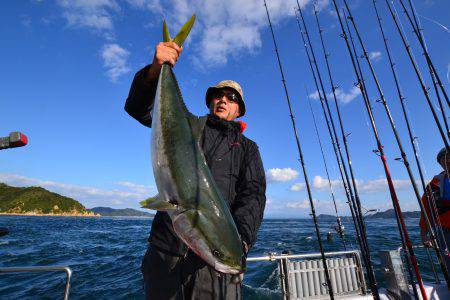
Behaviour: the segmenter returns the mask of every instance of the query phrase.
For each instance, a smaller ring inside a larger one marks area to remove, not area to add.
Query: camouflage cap
[[[238,83],[232,80],[225,80],[220,82],[216,85],[212,86],[207,89],[205,98],[207,107],[209,108],[212,96],[213,96],[214,91],[219,90],[217,89],[229,88],[235,90],[239,97],[239,102],[238,102],[240,110],[240,114],[239,117],[244,116],[246,111],[242,88],[241,87]]]

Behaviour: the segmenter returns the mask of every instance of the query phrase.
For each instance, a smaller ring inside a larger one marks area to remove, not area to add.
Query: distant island
[[[373,214],[367,216],[366,218],[373,219],[381,218],[386,219],[395,218],[395,214],[394,209],[389,209],[383,212],[377,212]],[[406,211],[402,213],[404,218],[420,218],[421,212],[419,211],[409,211],[411,212]]]
[[[129,208],[121,209],[115,209],[108,207],[95,207],[87,210],[90,211],[95,214],[97,214],[103,216],[127,216],[146,217],[154,217],[154,214],[134,209]]]
[[[83,205],[74,199],[51,192],[41,187],[13,187],[0,182],[0,214],[15,215],[47,215],[70,216],[96,216],[93,212],[88,211]]]
[[[378,212],[371,214],[366,215],[364,219],[393,219],[395,218],[395,214],[394,209],[389,209],[383,212]],[[404,219],[405,218],[420,218],[421,211],[412,211],[410,212],[403,212]],[[320,214],[317,219],[324,220],[335,220],[337,216],[333,215],[325,214]],[[351,220],[351,216],[341,216],[341,219],[346,220]]]
[[[127,216],[150,217],[154,217],[154,214],[129,208],[121,209],[115,209],[108,207],[96,207],[88,209],[75,199],[69,198],[47,190],[41,187],[14,187],[0,182],[0,215],[19,215],[42,216],[85,216],[89,217],[112,216]]]

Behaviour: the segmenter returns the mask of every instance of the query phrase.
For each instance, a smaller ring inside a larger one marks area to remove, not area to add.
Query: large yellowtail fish
[[[168,212],[175,232],[186,245],[206,262],[220,272],[230,274],[239,274],[245,270],[245,259],[241,240],[229,209],[215,182],[209,169],[199,143],[205,123],[206,117],[198,118],[188,111],[183,100],[175,75],[170,65],[164,63],[160,73],[153,111],[151,146],[153,171],[159,194],[155,197],[142,201],[141,205],[146,208]],[[164,41],[172,41],[181,46],[189,33],[195,21],[195,14],[190,19],[182,28],[175,38],[171,39],[165,20],[163,27]]]

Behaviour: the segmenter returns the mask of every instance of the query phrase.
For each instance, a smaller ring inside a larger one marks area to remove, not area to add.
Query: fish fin
[[[159,195],[156,195],[140,202],[142,208],[146,208],[154,210],[162,210],[160,211],[172,210],[177,209],[177,205],[165,200],[161,199],[160,199]]]
[[[189,118],[188,118],[191,129],[194,136],[197,141],[199,141],[202,135],[205,125],[207,118],[206,116],[202,117],[198,117],[194,115],[190,114]]]
[[[189,34],[195,22],[196,16],[197,15],[193,14],[190,19],[186,22],[178,33],[174,38],[172,41],[179,45],[181,47]]]
[[[165,42],[169,42],[173,40],[171,39],[169,31],[165,20],[164,19],[163,26],[163,41]]]

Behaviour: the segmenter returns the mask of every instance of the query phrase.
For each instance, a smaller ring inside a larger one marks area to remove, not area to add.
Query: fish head
[[[234,224],[229,224],[225,218],[217,219],[213,217],[205,218],[203,211],[191,209],[183,212],[178,212],[173,216],[172,221],[174,229],[177,234],[189,248],[207,263],[219,272],[227,274],[239,274],[245,272],[246,268],[246,257],[244,253],[243,245]]]
[[[231,255],[227,256],[224,253],[217,250],[213,250],[212,253],[216,260],[214,264],[214,269],[222,273],[229,274],[234,274],[232,275],[243,273],[246,271],[246,258],[243,252],[240,257],[233,256]]]

